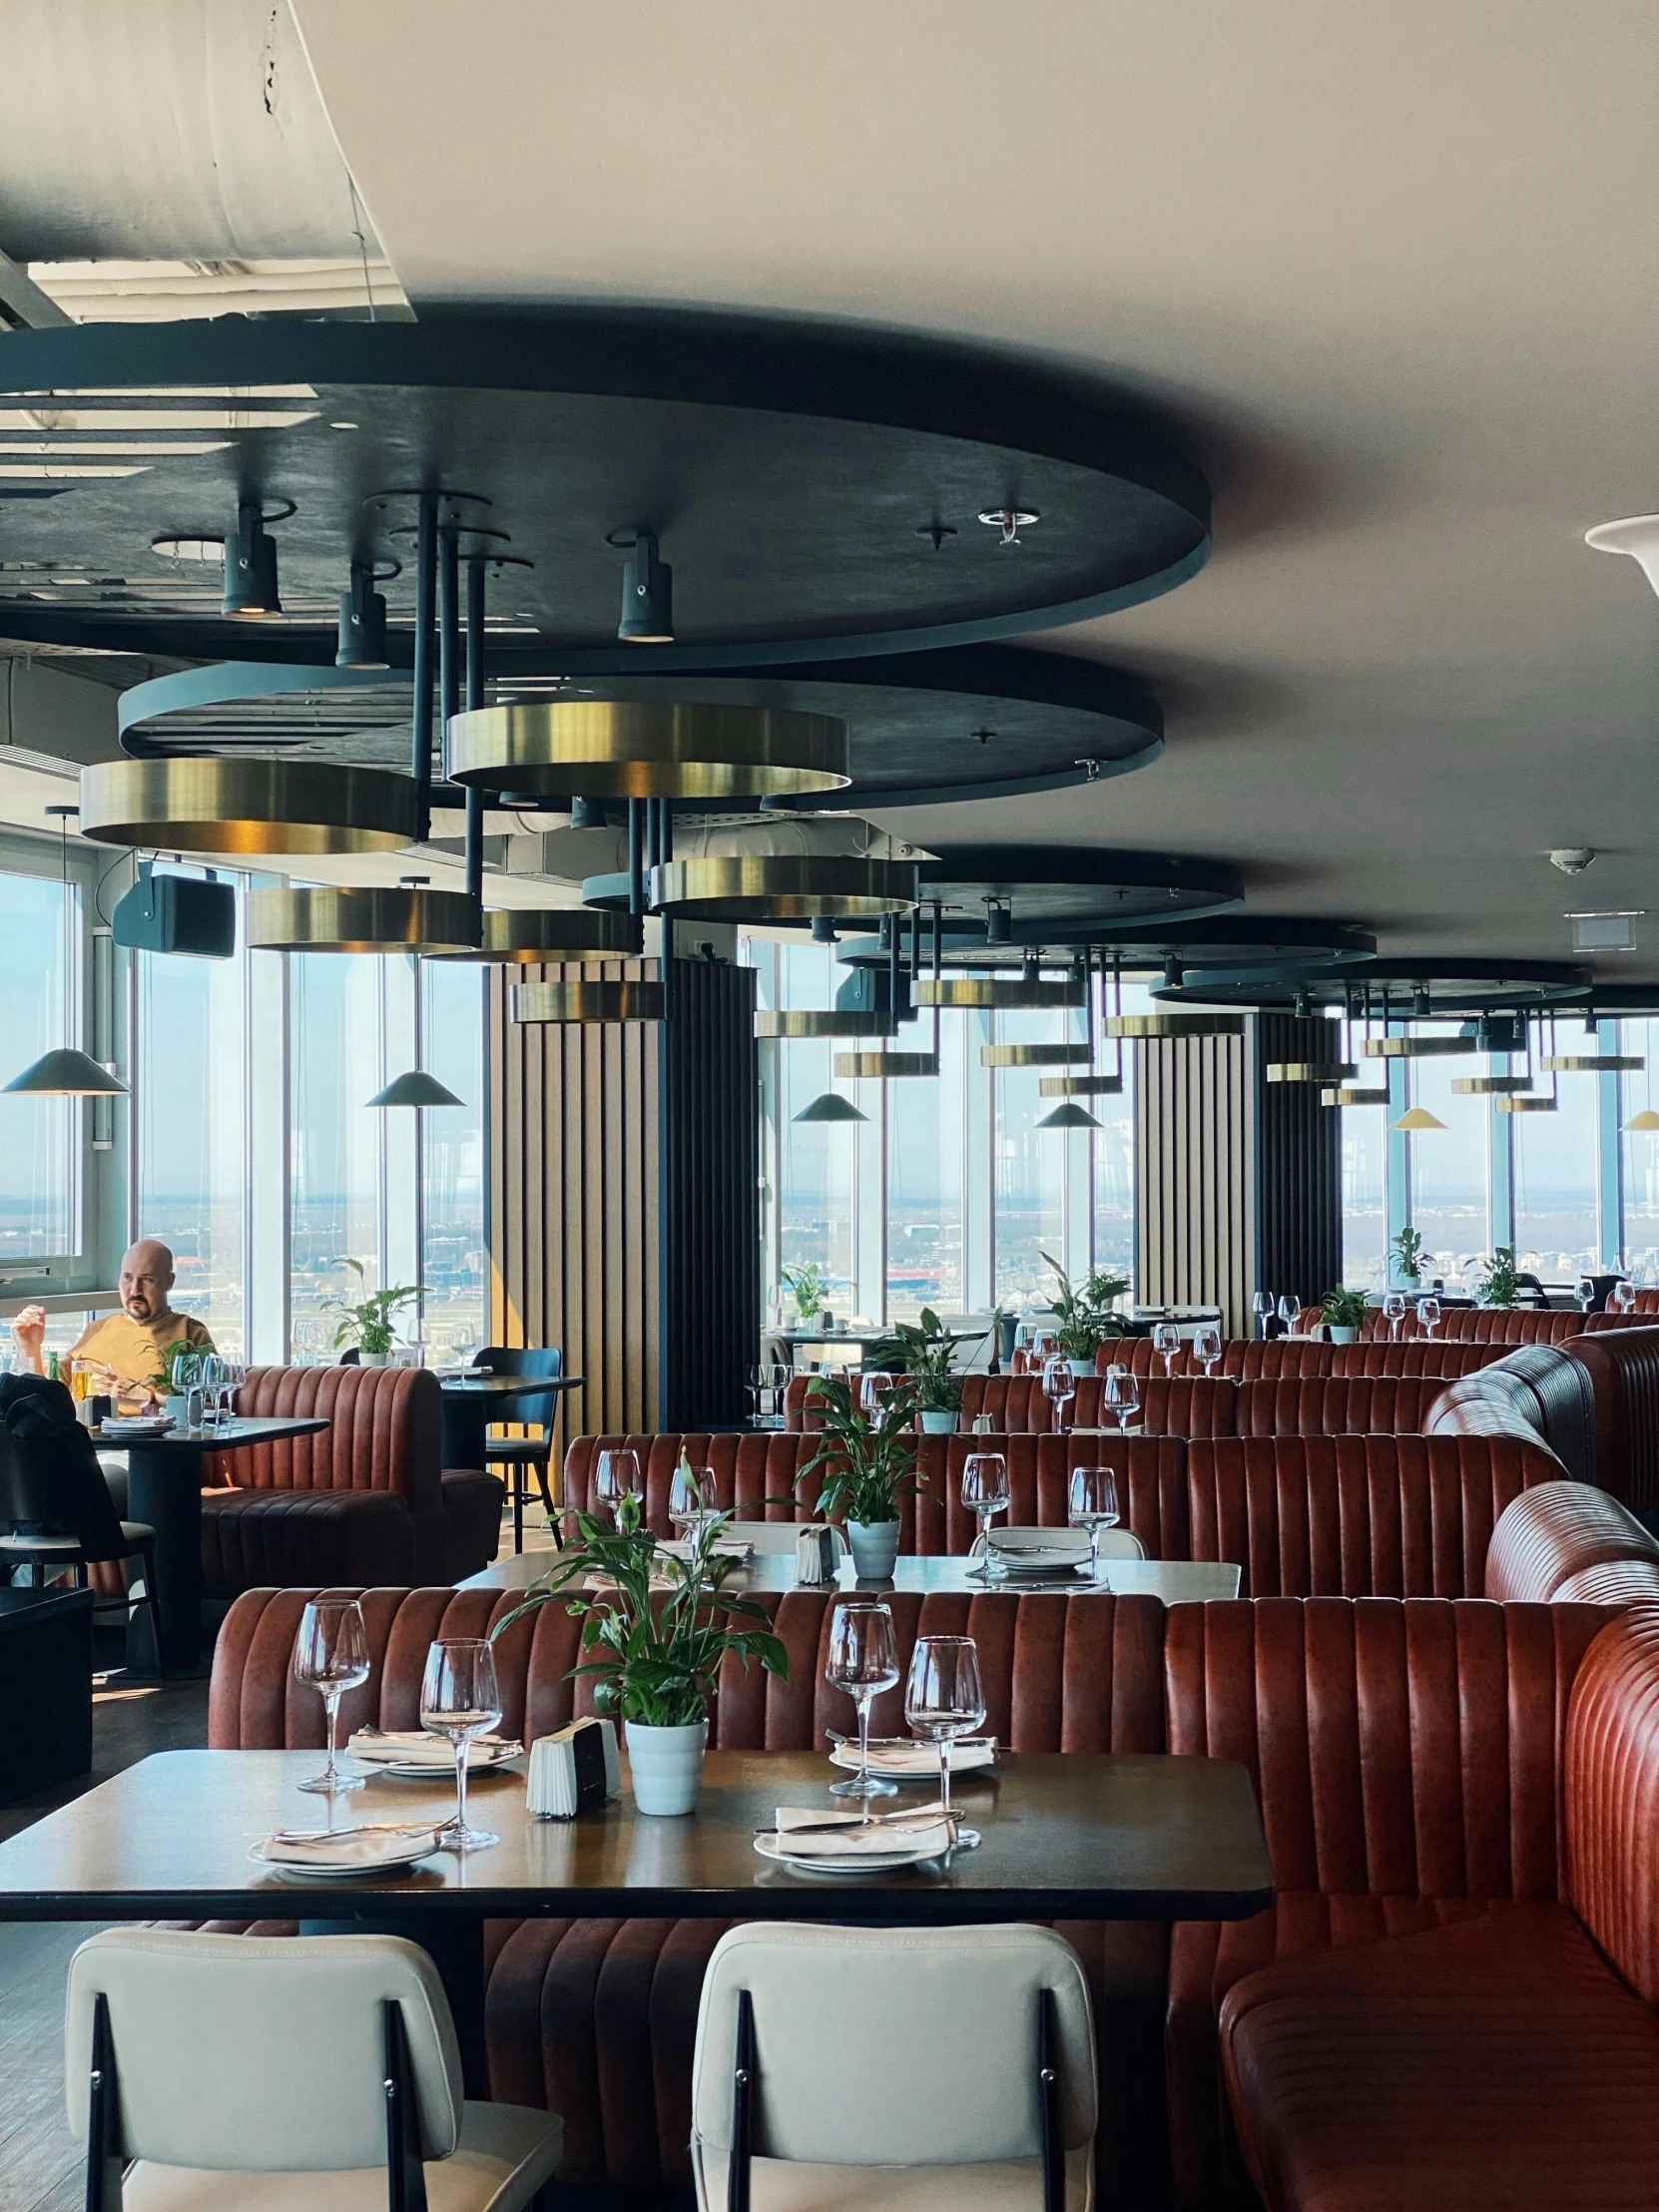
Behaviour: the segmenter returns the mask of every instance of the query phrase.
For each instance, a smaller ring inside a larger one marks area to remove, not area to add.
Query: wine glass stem
[[[940,1768],[940,1800],[944,1816],[947,1820],[951,1814],[950,1779],[950,1738],[940,1738],[939,1746]]]
[[[466,1810],[467,1770],[470,1744],[468,1739],[462,1738],[456,1745],[456,1787],[457,1795],[456,1824],[458,1836],[464,1839],[467,1825]]]
[[[331,1789],[336,1779],[336,1725],[340,1692],[324,1692],[326,1727],[327,1752],[324,1779]]]
[[[857,1693],[857,1715],[859,1735],[859,1780],[863,1790],[861,1819],[866,1824],[870,1819],[870,1773],[868,1763],[868,1740],[871,1694],[866,1690]]]

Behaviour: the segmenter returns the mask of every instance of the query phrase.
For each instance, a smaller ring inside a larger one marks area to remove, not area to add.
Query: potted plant
[[[393,1347],[392,1315],[419,1299],[419,1286],[401,1286],[374,1293],[355,1303],[334,1295],[321,1301],[322,1309],[336,1311],[341,1317],[332,1340],[335,1350],[354,1343],[358,1349],[360,1366],[383,1367]],[[359,1290],[367,1283],[364,1263],[348,1257],[341,1264],[356,1273]]]
[[[1364,1291],[1336,1288],[1326,1293],[1320,1309],[1330,1342],[1337,1344],[1357,1343],[1367,1315],[1369,1302]]]
[[[855,1402],[850,1384],[842,1378],[819,1375],[809,1384],[808,1399],[822,1414],[821,1441],[814,1457],[798,1470],[797,1480],[821,1467],[826,1468],[819,1504],[823,1516],[841,1512],[856,1572],[861,1579],[887,1579],[891,1574],[900,1534],[899,1497],[923,1487],[915,1473],[916,1439],[910,1423],[916,1408],[916,1386],[909,1378],[884,1395],[877,1418],[864,1415]]]
[[[780,1279],[784,1290],[795,1302],[798,1325],[807,1326],[823,1309],[825,1284],[822,1266],[817,1262],[798,1268],[782,1270]]]
[[[1391,1241],[1394,1274],[1403,1288],[1414,1289],[1420,1286],[1422,1269],[1423,1239],[1413,1228],[1407,1227],[1398,1232]]]
[[[1515,1247],[1495,1247],[1491,1262],[1485,1270],[1480,1283],[1479,1302],[1484,1307],[1498,1309],[1513,1309],[1519,1305],[1519,1283],[1515,1260]]]
[[[1074,1378],[1085,1379],[1095,1374],[1095,1355],[1103,1343],[1127,1334],[1126,1318],[1112,1310],[1115,1300],[1130,1288],[1129,1279],[1093,1268],[1075,1288],[1062,1267],[1044,1252],[1041,1259],[1054,1271],[1060,1287],[1049,1309],[1058,1325],[1055,1333],[1060,1352],[1068,1359]]]
[[[714,1553],[721,1523],[708,1519],[693,1540],[689,1558],[658,1553],[656,1536],[641,1521],[641,1501],[628,1495],[617,1506],[615,1525],[578,1513],[579,1542],[567,1545],[551,1568],[491,1631],[491,1640],[544,1604],[559,1601],[582,1622],[581,1647],[586,1657],[570,1674],[595,1680],[595,1708],[622,1721],[636,1805],[642,1814],[676,1816],[693,1812],[700,1793],[711,1705],[722,1660],[729,1654],[789,1680],[788,1652],[762,1607],[751,1599],[723,1593],[723,1583],[740,1562]]]
[[[866,1369],[889,1369],[907,1375],[915,1386],[916,1416],[923,1433],[953,1433],[961,1409],[963,1380],[952,1372],[957,1346],[933,1310],[922,1308],[917,1325],[894,1324],[892,1335],[868,1345],[864,1362]]]

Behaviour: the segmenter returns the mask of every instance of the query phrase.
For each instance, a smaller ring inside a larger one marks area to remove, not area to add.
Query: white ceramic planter
[[[955,1411],[922,1409],[917,1416],[923,1434],[949,1434],[954,1432],[958,1416]]]
[[[708,1735],[707,1717],[699,1722],[671,1727],[654,1727],[629,1721],[624,1724],[633,1793],[639,1813],[657,1816],[683,1816],[694,1811],[700,1795]]]
[[[1096,1369],[1093,1361],[1069,1360],[1068,1364],[1072,1377],[1076,1380],[1089,1380],[1095,1377]]]
[[[363,1368],[369,1368],[380,1369],[386,1367],[388,1355],[382,1354],[372,1354],[358,1350],[358,1365]]]
[[[1335,1345],[1344,1345],[1358,1343],[1361,1331],[1356,1327],[1343,1327],[1336,1325],[1327,1325],[1328,1340]]]
[[[866,1524],[849,1519],[844,1526],[857,1577],[861,1579],[890,1579],[896,1559],[901,1523],[896,1519],[877,1524]]]

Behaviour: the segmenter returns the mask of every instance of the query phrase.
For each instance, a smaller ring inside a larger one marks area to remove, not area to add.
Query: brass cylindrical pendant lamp
[[[834,718],[775,708],[664,702],[559,700],[474,709],[451,718],[447,726],[447,769],[451,781],[489,791],[560,797],[739,799],[829,792],[848,785],[846,725]]]
[[[1389,1099],[1386,1087],[1363,1087],[1344,1085],[1322,1090],[1321,1105],[1327,1107],[1387,1106]]]
[[[762,1011],[755,1014],[755,1034],[758,1039],[817,1039],[884,1036],[889,1033],[891,1026],[886,1016],[880,1012],[838,1009],[806,1009],[785,1011]]]
[[[1110,1038],[1143,1040],[1244,1035],[1244,1016],[1224,1013],[1173,1012],[1164,1014],[1108,1015],[1103,1024],[1104,1034]]]
[[[752,921],[805,919],[820,916],[875,918],[915,907],[919,896],[917,863],[842,854],[809,853],[720,856],[669,861],[651,871],[651,903],[654,910],[689,919]]]
[[[1453,1079],[1450,1088],[1454,1095],[1500,1097],[1531,1092],[1532,1080],[1531,1075],[1489,1075]]]
[[[511,990],[511,1019],[517,1023],[585,1023],[661,1021],[665,1016],[664,985],[658,980],[577,979],[512,985]]]
[[[1542,1058],[1540,1065],[1545,1072],[1608,1072],[1641,1071],[1645,1066],[1645,1060],[1639,1056],[1608,1054],[1551,1054]]]
[[[292,854],[323,855],[399,850],[412,842],[416,832],[416,786],[411,778],[390,771],[309,760],[199,756],[100,763],[81,773],[81,829],[89,838],[118,845],[232,855]]]
[[[246,940],[251,948],[307,953],[387,954],[413,952],[424,956],[477,948],[482,930],[479,903],[463,893],[409,885],[362,887],[321,886],[253,891],[249,898]]]
[[[1013,1068],[1087,1066],[1089,1059],[1089,1048],[1083,1044],[1021,1044],[985,1045],[980,1048],[980,1064],[987,1068]]]
[[[1043,981],[1033,976],[1010,978],[972,974],[923,979],[915,985],[913,996],[916,1006],[931,1007],[1009,1010],[1081,1008],[1087,1002],[1082,980]]]
[[[879,1079],[936,1077],[940,1071],[938,1056],[931,1052],[870,1052],[836,1053],[833,1058],[833,1074],[838,1079],[854,1077]]]
[[[1358,1075],[1358,1064],[1340,1061],[1294,1061],[1282,1063],[1268,1063],[1265,1072],[1269,1084],[1340,1084]]]
[[[644,943],[641,919],[625,912],[585,907],[569,909],[492,909],[484,911],[479,945],[437,956],[449,960],[529,965],[574,960],[639,957]]]
[[[1367,1038],[1364,1045],[1365,1056],[1370,1058],[1402,1059],[1475,1055],[1483,1049],[1477,1038],[1460,1036],[1422,1036],[1403,1035]]]
[[[1043,1077],[1039,1079],[1039,1096],[1045,1098],[1071,1098],[1121,1095],[1124,1087],[1122,1073],[1079,1076]]]
[[[1555,1097],[1542,1095],[1518,1096],[1497,1097],[1494,1102],[1494,1111],[1504,1114],[1558,1112],[1558,1102]]]

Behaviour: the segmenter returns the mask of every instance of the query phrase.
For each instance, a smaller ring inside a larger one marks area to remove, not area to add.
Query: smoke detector
[[[1596,856],[1595,849],[1590,847],[1551,848],[1548,855],[1551,864],[1564,873],[1575,875],[1587,869]]]

